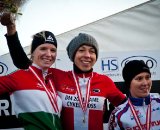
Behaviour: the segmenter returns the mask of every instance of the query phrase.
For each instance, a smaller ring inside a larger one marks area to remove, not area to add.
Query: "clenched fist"
[[[0,17],[0,21],[2,25],[6,26],[14,24],[15,20],[15,18],[13,14],[11,13],[3,13]]]

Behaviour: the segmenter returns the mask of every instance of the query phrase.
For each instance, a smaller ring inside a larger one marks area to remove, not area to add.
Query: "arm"
[[[120,128],[118,123],[117,116],[116,118],[115,114],[117,110],[116,109],[114,110],[113,111],[110,116],[108,124],[108,130],[119,130],[124,128]]]
[[[24,51],[22,46],[21,45],[19,40],[17,30],[16,32],[16,27],[13,17],[12,19],[12,15],[9,13],[4,14],[6,13],[4,13],[2,17],[1,15],[1,24],[5,26],[6,26],[7,30],[7,34],[5,35],[7,40],[7,43],[11,57],[15,66],[18,68],[23,69],[27,69],[31,63],[31,62]]]
[[[6,75],[8,76],[0,76],[0,95],[11,92],[15,89],[12,88],[16,88],[14,87],[18,85],[16,83],[10,75]]]
[[[7,34],[5,35],[7,40],[7,44],[9,49],[10,54],[14,64],[17,68],[24,69],[28,69],[28,68],[31,63],[30,59],[29,59],[24,51],[22,46],[21,45],[18,37],[18,33],[16,31],[14,35],[12,35],[8,36]]]
[[[107,81],[109,82],[106,82],[106,86],[108,86],[106,91],[108,92],[108,96],[107,97],[109,101],[110,102],[115,106],[117,106],[125,102],[127,98],[126,97],[116,86],[112,80],[108,77],[107,76],[105,81]]]

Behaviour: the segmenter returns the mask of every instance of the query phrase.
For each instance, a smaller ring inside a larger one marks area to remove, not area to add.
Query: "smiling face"
[[[139,74],[134,77],[131,82],[130,87],[130,93],[132,97],[141,98],[148,96],[150,92],[152,84],[152,82],[150,74],[146,72],[143,72]]]
[[[34,64],[38,65],[40,67],[44,70],[48,69],[55,61],[57,53],[57,51],[56,47],[52,44],[44,43],[46,44],[42,44],[37,47],[32,54],[32,59]]]
[[[85,71],[89,71],[93,66],[96,62],[96,54],[95,49],[91,46],[86,45],[82,45],[77,51],[74,58],[74,62],[77,67],[81,70],[85,72]]]

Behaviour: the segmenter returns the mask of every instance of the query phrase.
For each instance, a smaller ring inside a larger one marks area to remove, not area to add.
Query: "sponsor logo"
[[[61,91],[69,93],[76,93],[76,89],[75,88],[64,84],[65,85],[61,85],[60,87]]]
[[[100,89],[93,89],[92,91],[95,93],[100,93]]]
[[[38,82],[36,86],[39,88],[43,88],[43,86],[39,83]]]
[[[157,62],[154,58],[147,56],[130,56],[132,57],[128,57],[124,59],[121,63],[121,67],[123,68],[127,62],[128,63],[129,61],[136,60],[140,60],[144,61],[147,66],[151,69],[154,70],[157,66]]]
[[[140,118],[142,118],[143,117],[139,110],[136,110],[136,115]],[[130,116],[131,121],[132,120],[134,120],[135,119],[132,113]]]
[[[101,68],[103,73],[108,72],[114,71],[118,71],[119,70],[118,65],[118,58],[116,57],[105,57],[107,58],[102,58],[101,61]]]
[[[46,41],[53,42],[55,41],[53,39],[52,36],[49,35],[46,40]]]
[[[2,76],[6,74],[8,70],[8,69],[7,65],[1,62],[0,63],[0,76]]]

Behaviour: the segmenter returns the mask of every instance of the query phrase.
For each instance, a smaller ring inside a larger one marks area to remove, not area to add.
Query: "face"
[[[93,66],[96,62],[96,54],[95,49],[91,46],[86,45],[82,45],[77,51],[75,55],[74,62],[75,64],[80,70],[85,71],[89,71]]]
[[[32,58],[33,62],[34,63],[36,64],[44,70],[48,69],[55,61],[57,53],[57,51],[56,47],[52,44],[44,43],[46,44],[42,44],[36,48],[32,54]]]
[[[141,98],[148,96],[150,92],[152,84],[152,81],[149,73],[145,72],[143,72],[139,74],[134,77],[131,82],[130,88],[130,92],[132,97]]]

